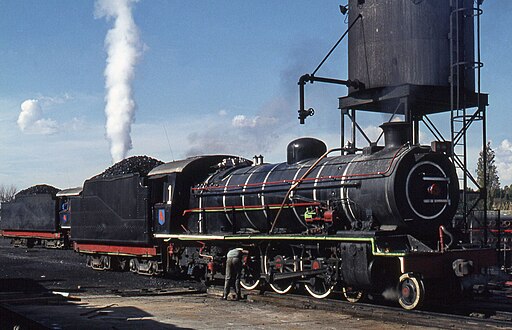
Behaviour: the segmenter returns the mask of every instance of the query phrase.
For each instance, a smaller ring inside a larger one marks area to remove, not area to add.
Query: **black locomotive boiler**
[[[191,215],[194,231],[201,233],[230,233],[335,234],[341,231],[363,231],[392,232],[396,234],[408,234],[427,242],[437,239],[439,226],[447,226],[456,212],[458,201],[458,181],[454,166],[445,154],[431,152],[430,147],[410,146],[407,142],[407,123],[400,122],[382,124],[387,144],[383,147],[368,148],[361,154],[334,156],[335,151],[328,152],[323,142],[312,138],[303,138],[289,143],[287,162],[278,164],[264,164],[256,166],[242,166],[219,172],[211,176],[199,186],[193,188],[194,208],[184,212]]]

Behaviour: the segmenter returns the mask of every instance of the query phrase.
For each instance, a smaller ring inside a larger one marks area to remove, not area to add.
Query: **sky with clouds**
[[[307,102],[317,113],[302,126],[297,121],[298,97],[297,81],[302,74],[312,72],[347,26],[337,7],[347,1],[332,0],[314,1],[299,0],[246,2],[242,1],[169,1],[165,0],[117,1],[8,0],[0,2],[0,174],[0,184],[13,185],[20,189],[43,182],[61,188],[77,186],[125,156],[146,155],[165,161],[175,160],[198,154],[229,153],[249,158],[261,153],[269,163],[286,159],[286,146],[292,139],[303,136],[317,136],[333,148],[339,144],[339,115],[336,98],[346,95],[346,88],[319,84],[307,85]],[[482,30],[482,91],[489,93],[488,124],[488,139],[492,141],[502,185],[512,184],[512,134],[510,129],[511,109],[507,100],[512,72],[510,28],[512,1],[487,1],[483,3]],[[345,41],[317,74],[342,79],[347,78],[347,51]],[[379,133],[377,126],[388,118],[382,115],[360,113],[360,122],[374,138]],[[470,161],[475,164],[480,144],[470,145],[473,155]],[[122,105],[131,109],[126,113],[115,113]]]

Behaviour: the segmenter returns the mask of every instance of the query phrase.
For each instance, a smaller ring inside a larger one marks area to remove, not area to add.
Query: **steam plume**
[[[106,92],[105,100],[106,104],[105,110],[106,118],[106,136],[110,143],[110,150],[113,161],[117,162],[125,158],[128,151],[133,148],[130,135],[136,107],[136,103],[133,99],[131,84],[134,78],[135,66],[141,54],[141,42],[139,36],[139,32],[132,15],[132,5],[137,0],[97,0],[96,5],[95,18],[114,19],[114,26],[108,32],[105,39],[105,45],[108,55],[106,68],[104,72]]]

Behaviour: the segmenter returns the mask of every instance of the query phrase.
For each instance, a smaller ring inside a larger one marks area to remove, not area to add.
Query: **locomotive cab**
[[[148,176],[151,183],[152,189],[155,193],[154,207],[152,212],[153,216],[153,230],[156,237],[165,237],[166,235],[177,234],[189,231],[189,230],[203,232],[202,224],[197,222],[188,222],[183,214],[190,208],[189,202],[191,194],[191,187],[195,186],[206,179],[208,175],[217,169],[228,167],[228,163],[234,166],[248,166],[250,161],[235,156],[221,155],[213,155],[211,156],[203,156],[191,157],[184,160],[176,161],[160,165],[149,172]]]
[[[60,198],[60,204],[59,217],[60,227],[68,230],[71,228],[72,220],[72,210],[74,206],[77,202],[77,198],[79,198],[82,192],[81,186],[76,188],[71,188],[62,190],[57,193],[56,197]]]

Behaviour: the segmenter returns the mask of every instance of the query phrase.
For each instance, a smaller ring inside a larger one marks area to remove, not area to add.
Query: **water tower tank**
[[[450,62],[468,63],[459,66],[459,75],[454,80],[458,86],[469,92],[473,92],[475,87],[474,68],[474,22],[473,0],[349,0],[349,21],[353,22],[361,13],[362,17],[350,30],[348,43],[349,55],[349,79],[362,81],[367,89],[382,88],[407,84],[419,86],[450,87]],[[465,10],[452,12],[454,8],[469,8]],[[349,95],[358,91],[350,89]],[[451,46],[453,50],[451,59],[450,52]]]

